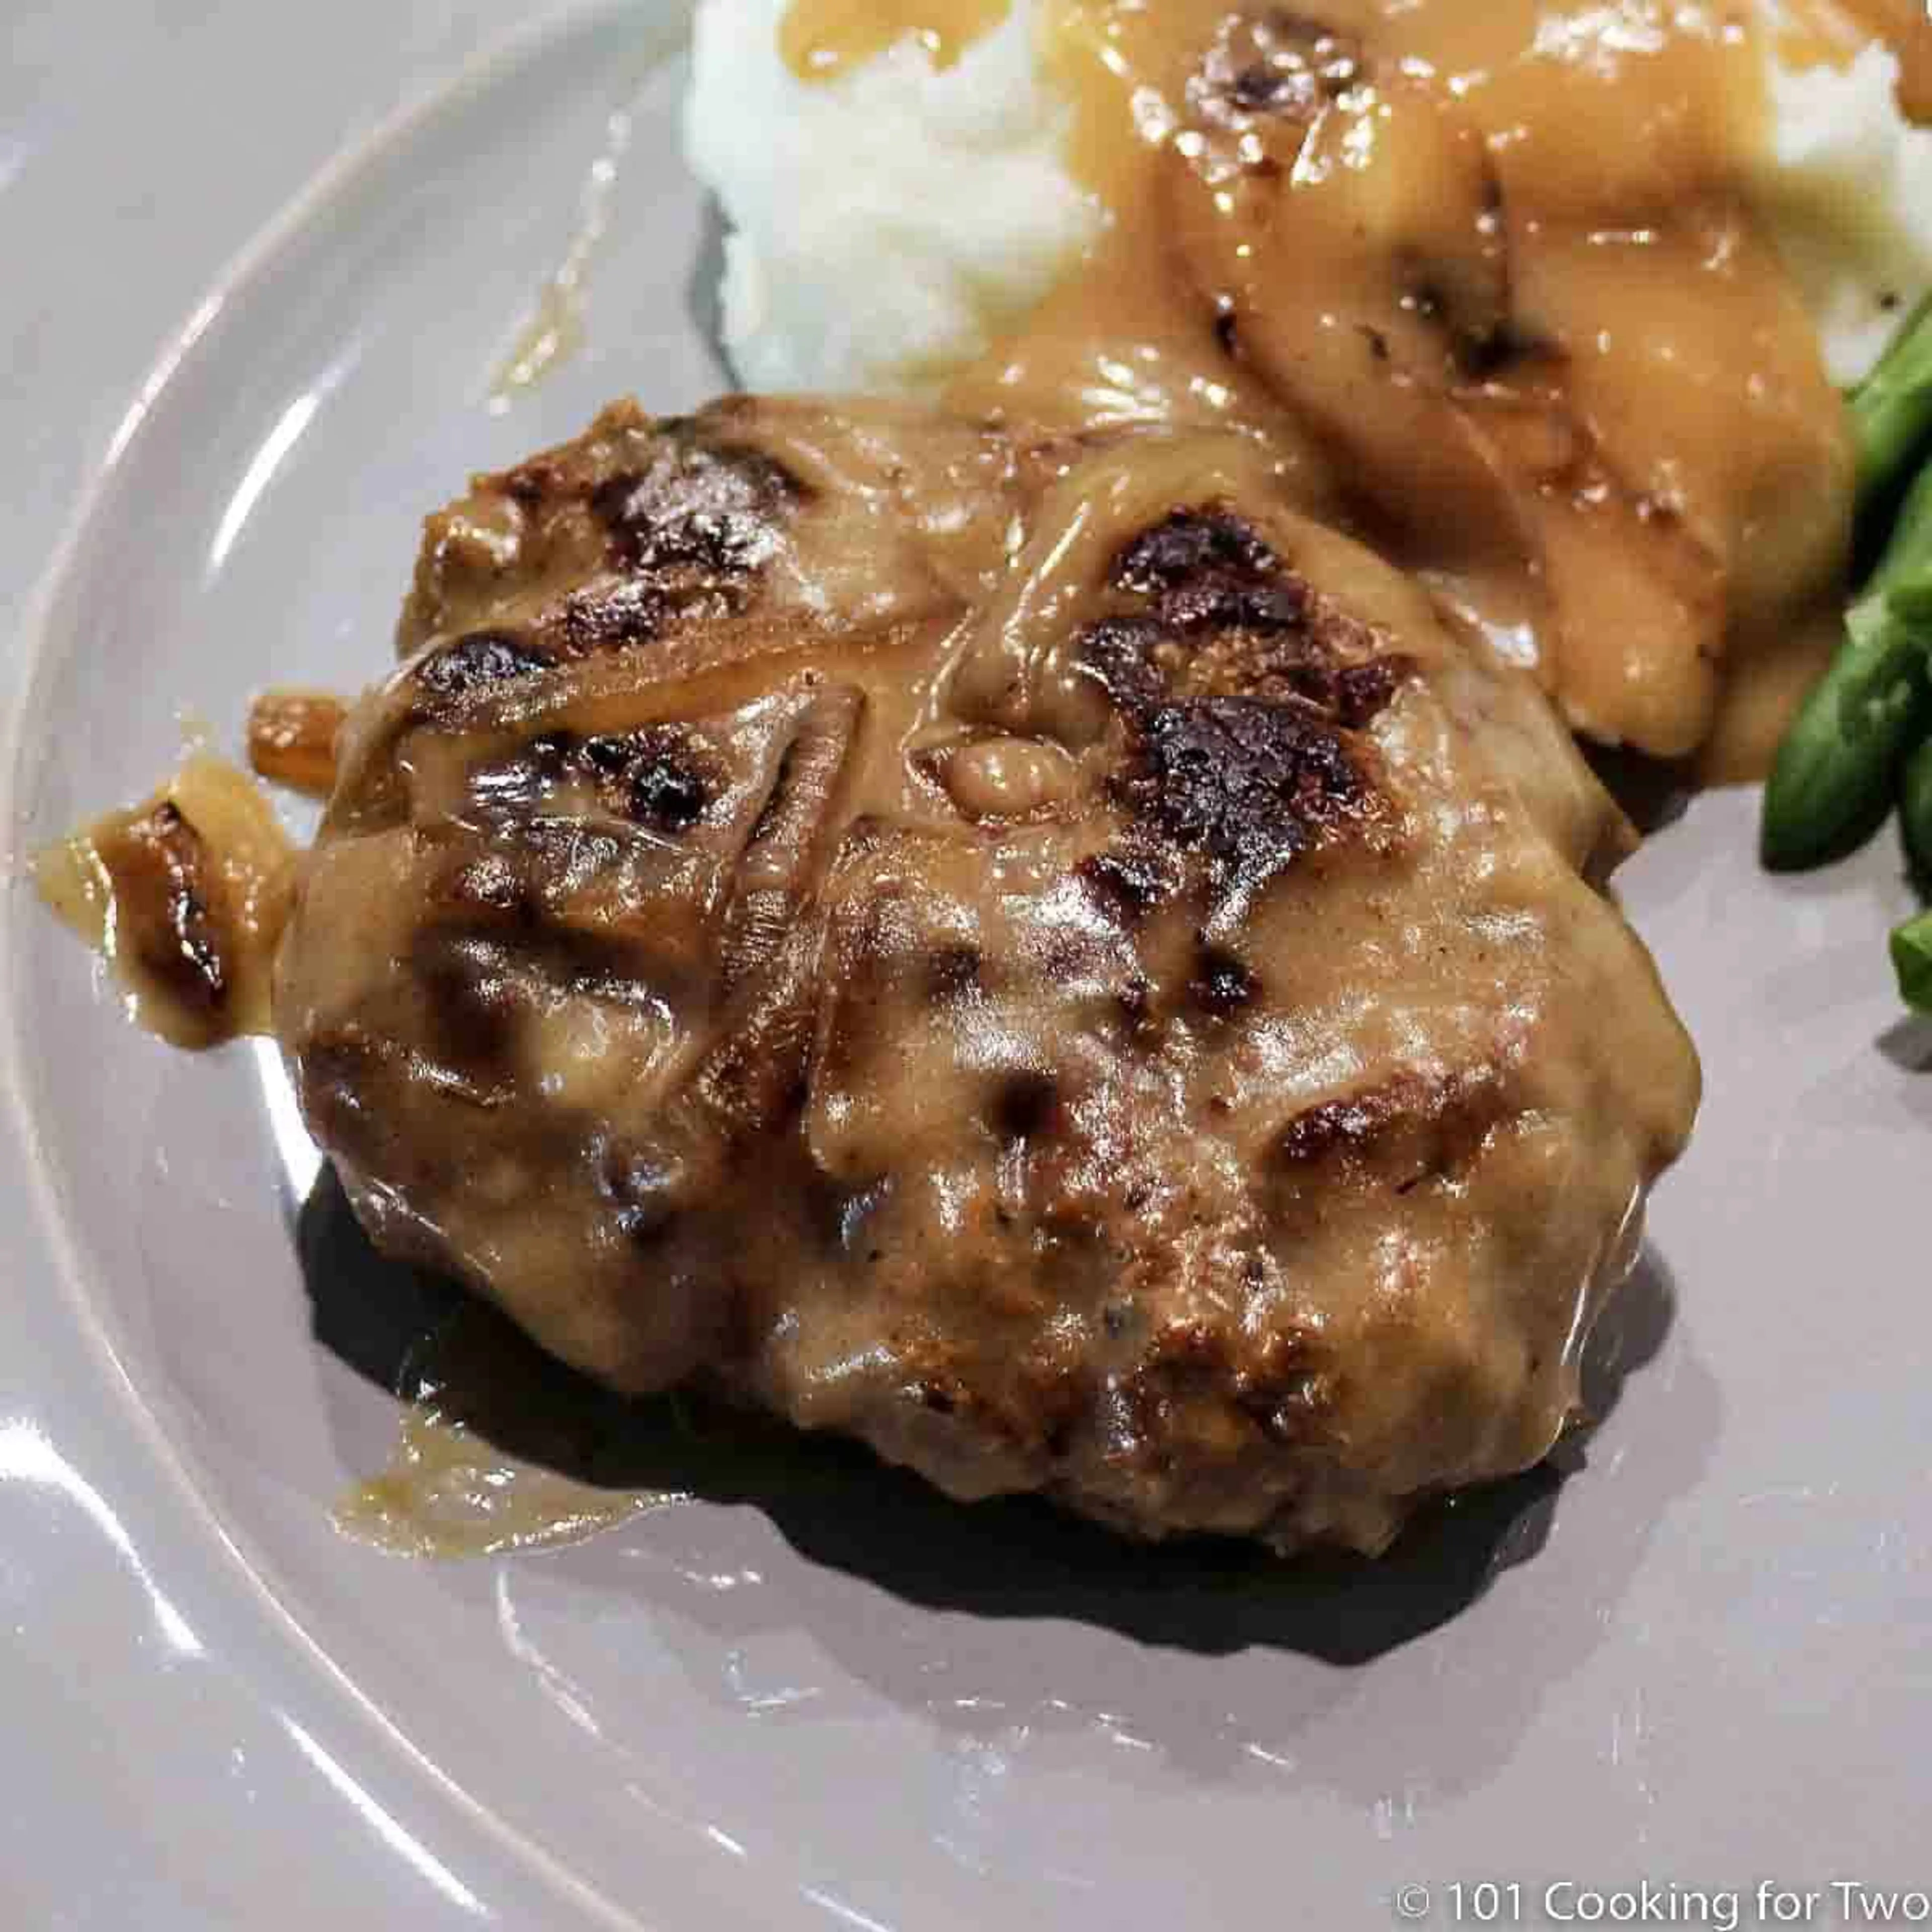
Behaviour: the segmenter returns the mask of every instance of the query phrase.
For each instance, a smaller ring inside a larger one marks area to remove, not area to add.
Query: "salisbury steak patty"
[[[306,1112],[378,1244],[459,1273],[570,1362],[627,1390],[704,1375],[807,1426],[849,1430],[962,1498],[1032,1488],[1139,1534],[1209,1529],[1379,1548],[1418,1496],[1536,1460],[1571,1408],[1578,1340],[1634,1251],[1644,1190],[1682,1146],[1696,1102],[1696,1065],[1644,950],[1598,887],[1626,830],[1530,683],[1444,630],[1422,593],[1355,544],[1295,513],[1264,452],[1238,438],[1151,435],[1039,444],[920,415],[734,400],[674,423],[614,407],[578,442],[491,478],[430,522],[394,676],[361,705],[279,963],[278,1024]]]

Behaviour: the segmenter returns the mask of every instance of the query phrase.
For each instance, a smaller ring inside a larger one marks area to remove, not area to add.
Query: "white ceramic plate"
[[[1267,1572],[1130,1551],[1027,1510],[960,1513],[882,1478],[668,1508],[576,1550],[430,1566],[386,1557],[336,1535],[328,1506],[390,1453],[396,1406],[316,1340],[293,1227],[312,1162],[265,1054],[177,1058],[140,1035],[16,880],[0,940],[12,1159],[0,1176],[0,1605],[11,1746],[0,1763],[0,1924],[116,1927],[428,1925],[1110,1928],[1478,1922],[1582,1922],[1639,1884],[1751,1924],[1762,1882],[1816,1894],[1805,1923],[1841,1921],[1840,1882],[1931,1887],[1928,1411],[1932,1045],[1898,1019],[1880,938],[1908,899],[1889,849],[1814,880],[1774,884],[1753,865],[1754,798],[1704,798],[1632,865],[1626,895],[1706,1054],[1710,1096],[1694,1149],[1658,1198],[1647,1258],[1592,1372],[1608,1416],[1582,1459],[1456,1511],[1377,1571]],[[675,150],[679,10],[634,0],[534,22],[325,172],[219,280],[213,251],[409,75],[448,70],[508,6],[215,7],[190,26],[124,22],[118,8],[5,8],[14,64],[0,84],[0,248],[45,272],[0,285],[11,446],[2,610],[18,612],[5,809],[16,856],[166,768],[184,705],[232,740],[248,691],[273,681],[357,684],[382,666],[419,517],[476,470],[573,433],[614,392],[680,407],[719,381],[694,314],[706,226]],[[631,117],[580,356],[502,413],[486,406],[490,375],[571,238],[585,180],[620,112]],[[86,440],[122,422],[38,595],[26,598]],[[128,360],[143,317],[206,284],[188,326],[141,387]]]

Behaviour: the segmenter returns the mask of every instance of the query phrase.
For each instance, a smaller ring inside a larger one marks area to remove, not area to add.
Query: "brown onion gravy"
[[[788,65],[802,79],[830,81],[904,40],[915,40],[939,71],[953,66],[966,49],[1000,24],[1010,13],[1010,0],[794,0],[780,23],[780,47]]]
[[[1493,153],[1514,205],[1515,270],[1540,296],[1539,328],[1594,334],[1586,407],[1630,422],[1639,455],[1719,502],[1756,447],[1770,442],[1814,454],[1814,510],[1772,537],[1802,559],[1790,581],[1747,554],[1770,581],[1708,648],[1728,652],[1730,674],[1717,679],[1699,650],[1656,740],[1673,752],[1701,743],[1704,775],[1720,782],[1760,772],[1796,699],[1830,646],[1844,538],[1839,405],[1821,376],[1808,324],[1726,184],[1730,164],[1761,115],[1753,52],[1741,29],[1658,28],[1637,51],[1612,49],[1580,9],[1426,0],[1396,12],[1363,0],[1334,0],[1327,16],[1377,42],[1405,68],[1426,67]],[[1150,420],[1250,429],[1286,488],[1324,504],[1336,494],[1337,452],[1244,358],[1230,356],[1182,263],[1173,217],[1188,81],[1222,20],[1218,8],[1072,0],[1055,15],[1049,58],[1077,104],[1070,146],[1075,167],[1112,217],[1106,236],[1022,330],[950,384],[946,400],[962,412],[1076,428]],[[408,1417],[391,1468],[344,1502],[336,1518],[346,1533],[416,1554],[458,1555],[577,1540],[666,1499],[658,1492],[593,1487],[508,1458],[441,1408],[435,1391]],[[796,0],[783,30],[786,57],[806,77],[826,79],[911,32],[942,68],[1006,14],[1003,0]],[[1514,556],[1444,559],[1420,554],[1447,604],[1539,654],[1550,650],[1548,617]],[[1060,780],[1052,766],[965,742],[932,768],[962,807],[1024,814]],[[1652,664],[1564,665],[1562,684],[1583,722],[1600,701],[1621,724],[1616,683],[1654,677]],[[1346,234],[1322,238],[1296,266],[1312,289],[1359,275]],[[1530,49],[1568,22],[1579,34],[1571,60],[1532,58]],[[901,743],[913,724],[902,711],[880,737]],[[1424,521],[1437,472],[1416,476]],[[1595,506],[1581,500],[1564,510],[1587,523]],[[1626,196],[1636,212],[1620,227],[1615,204]],[[1696,206],[1696,221],[1676,221],[1678,200]],[[1592,670],[1609,681],[1609,697],[1593,699]],[[1685,367],[1704,380],[1670,382]]]
[[[944,399],[959,411],[1072,428],[1132,421],[1214,422],[1247,428],[1286,453],[1310,507],[1351,520],[1439,588],[1445,606],[1532,658],[1573,726],[1729,780],[1757,776],[1829,636],[1846,555],[1850,468],[1839,399],[1823,374],[1813,327],[1739,191],[1767,113],[1755,8],[1572,0],[1329,0],[1318,8],[1231,10],[1222,0],[1050,0],[1040,30],[1046,67],[1072,105],[1069,164],[1108,217],[1104,236],[1023,326],[948,383]],[[956,50],[1000,16],[968,1],[794,0],[782,41],[796,72],[820,79],[910,32]],[[1814,0],[1787,10],[1784,58],[1841,60],[1875,34],[1900,51],[1908,105],[1922,87],[1928,28],[1910,0]],[[1268,38],[1320,33],[1303,71]],[[1279,100],[1310,77],[1318,98]]]
[[[1391,469],[1364,509],[1348,474],[1364,453],[1298,403],[1281,370],[1336,328],[1323,302],[1385,299],[1402,327],[1414,289],[1363,290],[1378,264],[1351,219],[1328,220],[1322,178],[1290,187],[1310,208],[1288,260],[1258,215],[1278,205],[1266,136],[1237,126],[1217,157],[1189,86],[1227,17],[1220,4],[1055,0],[1046,55],[1073,102],[1070,161],[1110,218],[1105,236],[1023,328],[950,383],[946,400],[961,412],[1071,428],[1143,421],[1232,424],[1251,431],[1286,487],[1321,508],[1346,508],[1430,578],[1446,607],[1534,652],[1576,722],[1673,754],[1699,750],[1703,776],[1719,782],[1760,772],[1786,716],[1831,646],[1844,549],[1846,479],[1838,402],[1820,372],[1808,322],[1731,185],[1764,110],[1744,8],[1550,4],[1552,0],[1325,0],[1323,20],[1372,50],[1396,100],[1341,110],[1337,170],[1388,177],[1382,212],[1480,230],[1486,182],[1499,182],[1508,214],[1512,320],[1562,352],[1483,380],[1480,406],[1532,419],[1530,439],[1574,416],[1616,450],[1616,470],[1672,478],[1679,499],[1644,512],[1719,553],[1724,621],[1674,633],[1664,661],[1599,651],[1602,632],[1564,627],[1518,549],[1415,542],[1413,530],[1456,519],[1456,470],[1418,460],[1407,484]],[[240,771],[197,755],[142,806],[108,815],[35,861],[35,883],[52,908],[113,964],[143,1024],[185,1046],[269,1029],[269,967],[293,882],[294,855],[262,794]],[[394,1460],[336,1511],[346,1534],[413,1554],[468,1554],[577,1541],[676,1496],[588,1484],[506,1456],[428,1384],[404,1420]],[[806,78],[833,76],[910,34],[942,68],[1007,16],[1009,0],[795,0],[782,29],[785,57]],[[1901,52],[1907,104],[1932,100],[1927,25],[1906,4],[1858,0],[1819,9],[1809,43],[1819,59],[1843,58],[1860,31],[1884,33]],[[1536,488],[1528,516],[1586,533],[1564,548],[1571,604],[1589,607],[1602,557],[1591,537],[1647,495],[1592,472],[1573,493]],[[1025,814],[1060,781],[1050,759],[1021,761],[969,742],[950,749],[940,782],[993,814]],[[264,739],[314,790],[327,772],[336,720],[324,702],[264,718]],[[1418,414],[1371,421],[1372,459],[1479,406],[1458,396],[1426,396]],[[1462,176],[1433,165],[1459,146],[1490,160]],[[1708,614],[1694,557],[1680,599]]]

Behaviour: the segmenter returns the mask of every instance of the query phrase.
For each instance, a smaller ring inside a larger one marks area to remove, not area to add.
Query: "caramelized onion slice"
[[[248,723],[248,758],[251,768],[260,777],[315,798],[326,798],[334,789],[336,774],[335,742],[347,708],[342,700],[330,694],[294,689],[272,689],[258,694],[250,705]]]

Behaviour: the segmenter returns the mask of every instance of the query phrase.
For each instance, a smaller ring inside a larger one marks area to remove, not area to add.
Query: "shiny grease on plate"
[[[332,1520],[344,1535],[393,1553],[418,1557],[464,1558],[524,1549],[558,1547],[588,1540],[649,1510],[683,1499],[677,1492],[603,1490],[509,1456],[445,1412],[434,1384],[427,1384],[403,1417],[393,1459],[382,1473],[355,1486],[334,1508]]]

